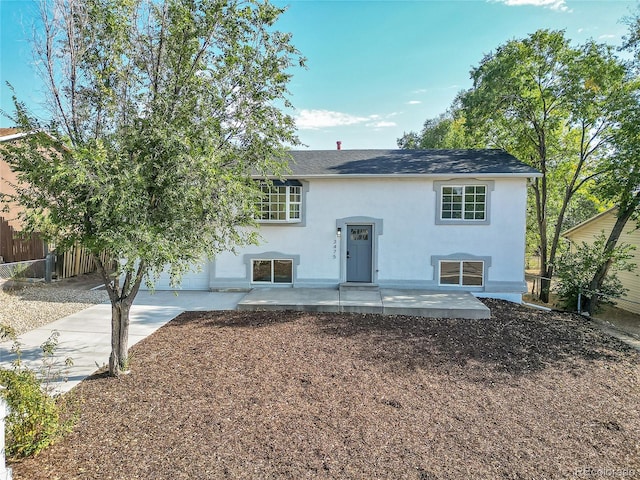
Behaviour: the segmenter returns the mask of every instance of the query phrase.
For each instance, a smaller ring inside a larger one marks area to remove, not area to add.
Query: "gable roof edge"
[[[592,223],[597,221],[603,217],[618,210],[618,206],[614,206],[598,214],[593,216],[577,225],[561,233],[561,236],[566,237],[571,234],[572,234],[576,231],[581,229],[591,224]]]
[[[0,137],[0,142],[5,142],[17,139],[23,138],[29,136],[29,135],[34,132],[19,132],[21,133],[17,133],[4,136]]]

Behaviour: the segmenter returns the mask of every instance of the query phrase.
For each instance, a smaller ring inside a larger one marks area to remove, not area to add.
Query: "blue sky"
[[[338,139],[344,148],[396,148],[396,139],[406,131],[420,130],[424,121],[445,111],[459,91],[470,87],[469,70],[480,63],[483,56],[510,39],[523,38],[540,28],[562,29],[576,45],[590,39],[619,46],[628,28],[620,20],[635,11],[638,2],[617,0],[583,1],[561,0],[506,0],[340,1],[291,0],[273,2],[288,9],[277,24],[280,30],[293,32],[293,42],[308,60],[307,70],[297,69],[290,85],[300,140],[310,149],[334,149]],[[0,0],[0,109],[11,110],[11,97],[5,81],[13,84],[19,96],[37,112],[43,99],[42,87],[32,66],[29,43],[30,17],[36,11],[33,0]],[[1,116],[0,126],[11,126],[11,121]]]

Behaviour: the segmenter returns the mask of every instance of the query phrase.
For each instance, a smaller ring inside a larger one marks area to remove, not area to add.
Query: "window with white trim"
[[[252,262],[252,283],[259,283],[288,284],[292,283],[293,275],[293,260],[289,259],[254,259]]]
[[[447,260],[443,260],[439,262],[439,267],[440,276],[439,281],[440,285],[463,286],[473,286],[482,287],[484,284],[484,261],[463,260],[459,261]]]
[[[291,180],[285,182],[279,181],[275,181],[270,184],[265,183],[261,183],[262,198],[258,205],[258,220],[262,222],[301,222],[301,216],[302,192],[302,186],[299,181]]]
[[[441,192],[441,207],[440,218],[443,220],[459,220],[482,221],[486,220],[487,210],[487,187],[484,185],[447,185],[442,187]]]

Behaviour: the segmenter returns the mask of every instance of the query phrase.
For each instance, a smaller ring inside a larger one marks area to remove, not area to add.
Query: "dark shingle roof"
[[[286,176],[320,176],[353,175],[365,176],[388,175],[428,176],[435,175],[493,175],[536,176],[540,173],[535,169],[521,162],[511,155],[501,150],[324,150],[290,151],[293,160],[290,164],[291,173]]]

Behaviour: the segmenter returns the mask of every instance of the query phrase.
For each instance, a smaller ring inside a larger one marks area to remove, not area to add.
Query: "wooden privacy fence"
[[[32,234],[28,237],[23,238],[3,217],[0,217],[0,255],[4,262],[8,263],[42,259],[45,257],[45,248],[44,243],[37,233]]]
[[[74,247],[57,256],[56,267],[56,271],[59,279],[71,277],[96,271],[96,266],[89,252],[85,249],[79,246],[74,246]],[[105,251],[99,255],[101,262],[106,263],[107,261],[107,255]]]
[[[0,263],[17,263],[44,259],[47,254],[45,244],[37,233],[32,234],[28,237],[23,237],[0,215]],[[81,247],[75,246],[69,250],[57,255],[55,270],[59,279],[67,278],[96,271],[96,267],[88,251]],[[103,263],[107,263],[107,254],[103,252],[99,257]]]

